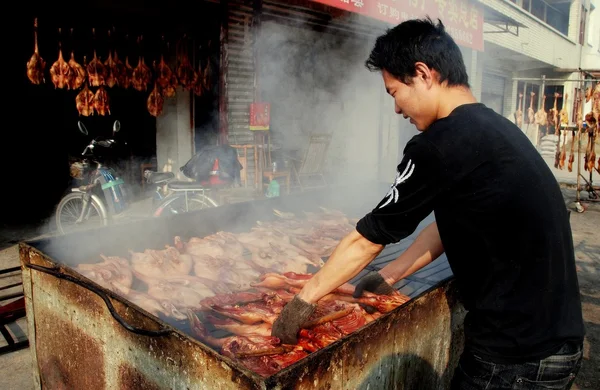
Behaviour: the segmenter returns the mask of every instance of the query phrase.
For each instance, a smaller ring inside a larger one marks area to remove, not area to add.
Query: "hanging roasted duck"
[[[82,91],[77,95],[75,99],[76,103],[76,107],[78,111],[80,116],[90,116],[94,114],[94,93],[88,89],[88,82],[87,78],[84,82],[84,87]],[[86,56],[84,56],[84,69],[86,66]]]
[[[112,31],[108,30],[108,37],[112,47],[108,51],[108,57],[104,64],[106,68],[106,78],[105,82],[108,87],[111,88],[118,84],[118,77],[117,79],[118,70],[116,66],[116,63],[112,54],[112,49],[114,49],[114,42],[111,38],[111,32]]]
[[[98,115],[103,116],[110,115],[110,110],[109,97],[107,92],[104,86],[100,86],[96,92],[94,96],[94,100],[93,104],[96,111]]]
[[[87,70],[89,85],[93,87],[97,87],[105,84],[107,74],[107,70],[105,66],[102,62],[97,56],[96,48],[94,46],[93,54],[93,58],[87,66]],[[95,29],[93,27],[92,32],[94,43],[95,46]]]
[[[554,103],[553,107],[549,110],[547,117],[547,121],[548,129],[552,128],[555,132],[555,135],[559,135],[558,129],[557,124],[558,126],[558,115],[557,102],[560,95],[559,93],[555,92],[554,95]]]
[[[203,79],[202,74],[202,70],[201,61],[199,61],[198,64],[198,72],[194,72],[194,78],[192,81],[192,86],[191,88],[193,92],[196,96],[202,96],[204,91]]]
[[[543,95],[542,102],[542,103],[535,115],[534,123],[540,126],[547,126],[548,122],[547,118],[548,116],[544,108],[545,106],[546,95]]]
[[[74,54],[74,50],[71,50],[71,55],[70,59],[68,63],[69,67],[73,70],[73,77],[71,80],[71,89],[79,89],[84,82],[87,78],[87,74],[84,66],[82,66],[76,62]],[[70,31],[71,39],[71,44],[73,48],[73,27]]]
[[[571,147],[569,160],[568,165],[568,172],[572,172],[574,160],[574,148],[576,141],[576,136],[578,140],[582,130],[583,124],[583,117],[582,113],[583,109],[581,92],[577,97],[576,104],[576,121],[578,128],[577,132],[573,129],[572,136],[572,143]]]
[[[142,92],[147,90],[149,85],[152,80],[152,73],[150,68],[146,65],[144,57],[142,51],[142,46],[143,36],[138,37],[138,47],[140,48],[140,52],[138,61],[138,65],[133,69],[132,80],[132,84],[134,88],[138,91]]]
[[[522,107],[522,102],[523,94],[519,93],[518,105],[517,110],[514,114],[515,121],[516,125],[520,128],[522,127],[522,123],[523,117],[522,119],[523,114]]]
[[[178,45],[177,50],[180,60],[180,64],[177,69],[176,73],[179,83],[183,88],[185,90],[191,90],[193,81],[197,76],[195,71],[189,59],[187,47],[187,44],[184,45],[180,40]],[[182,41],[187,42],[186,34],[184,34]]]
[[[38,47],[37,32],[38,26],[37,17],[34,20],[34,52],[30,59],[26,64],[27,72],[27,76],[33,85],[34,84],[38,85],[45,82],[44,72],[45,70],[46,64],[42,57],[40,56]]]
[[[59,50],[58,59],[51,66],[49,71],[51,76],[51,80],[54,85],[56,89],[70,89],[74,75],[74,71],[64,59],[62,51],[62,42],[60,38],[61,32],[61,28],[58,29],[59,35],[59,43],[58,41]]]
[[[172,72],[170,68],[164,59],[164,51],[161,50],[160,60],[157,67],[154,62],[154,66],[156,74],[156,81],[162,89],[166,89],[169,85],[171,81]],[[164,34],[161,40],[164,46]]]
[[[163,111],[164,99],[161,93],[157,83],[155,80],[154,88],[150,94],[147,101],[147,107],[148,111],[152,116],[157,117],[161,115]]]
[[[533,108],[533,102],[535,94],[535,92],[531,91],[530,94],[530,104],[528,108],[527,115],[527,124],[534,124],[535,120],[535,112]]]
[[[560,95],[556,92],[554,96],[555,96],[554,107],[550,111],[548,119],[550,124],[551,120],[555,130],[555,135],[558,136],[555,156],[554,167],[558,169],[559,168],[561,148],[561,134],[559,128],[559,118],[557,106],[557,100]]]

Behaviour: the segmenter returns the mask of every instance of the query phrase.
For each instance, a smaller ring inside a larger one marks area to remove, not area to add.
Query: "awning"
[[[520,28],[527,28],[527,26],[513,18],[498,11],[485,4],[480,3],[483,9],[484,20],[486,24],[491,26],[483,31],[484,34],[499,33],[509,33],[518,36]]]
[[[434,20],[438,18],[442,20],[448,32],[459,45],[483,52],[483,31],[484,17],[483,6],[479,1],[459,0],[409,0],[405,1],[389,0],[312,0],[312,1],[347,11],[359,14],[383,21],[391,25],[397,24],[406,20],[428,16]]]

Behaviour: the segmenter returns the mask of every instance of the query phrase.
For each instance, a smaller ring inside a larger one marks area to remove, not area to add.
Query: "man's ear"
[[[419,79],[424,82],[427,88],[431,88],[435,80],[434,70],[428,67],[425,63],[421,62],[415,62],[415,77]]]

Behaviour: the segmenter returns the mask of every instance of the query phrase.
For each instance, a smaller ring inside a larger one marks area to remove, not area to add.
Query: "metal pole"
[[[577,171],[576,194],[576,210],[581,214],[584,210],[580,202],[580,188],[581,166],[581,141],[582,129],[578,129],[577,164]],[[584,101],[582,98],[581,102],[582,120],[585,121]],[[580,97],[583,90],[583,83],[580,79]],[[582,126],[583,129],[583,123]]]
[[[545,84],[546,78],[545,80],[545,75],[542,75],[542,82],[540,92],[538,99],[538,109],[543,108],[545,111],[545,107],[541,107],[541,104],[543,104],[543,96],[545,93]]]
[[[590,80],[580,79],[573,80],[565,79],[545,79],[546,81],[551,82],[577,82],[588,81]],[[519,81],[539,81],[543,79],[539,78],[520,78],[516,77],[518,78],[512,78],[512,80]]]

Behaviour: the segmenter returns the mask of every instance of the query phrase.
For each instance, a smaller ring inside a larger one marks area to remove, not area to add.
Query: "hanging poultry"
[[[118,75],[118,70],[116,66],[116,63],[113,58],[111,50],[109,53],[108,58],[104,64],[107,70],[105,84],[110,88],[114,87],[118,82],[117,73]]]
[[[522,106],[522,100],[523,94],[521,93],[519,93],[518,105],[517,110],[514,114],[515,122],[518,127],[521,128],[522,124],[522,119],[523,113],[521,108]]]
[[[202,73],[201,61],[199,61],[198,66],[198,72],[194,72],[194,77],[191,84],[193,93],[197,96],[202,96],[203,94],[204,89]]]
[[[84,82],[87,77],[86,71],[84,67],[77,63],[74,56],[73,50],[71,53],[71,57],[68,63],[72,70],[73,68],[74,76],[71,81],[71,89],[78,89]]]
[[[170,68],[167,64],[164,59],[164,52],[162,52],[160,56],[160,60],[157,67],[154,63],[154,67],[156,74],[156,80],[158,84],[163,90],[167,88],[171,82],[172,72]],[[164,45],[164,35],[162,38]]]
[[[559,161],[558,168],[562,170],[564,168],[566,160],[566,144],[567,136],[564,132],[563,137],[562,146],[560,150]]]
[[[93,92],[89,90],[88,85],[88,81],[84,79],[84,87],[82,91],[77,95],[75,99],[76,103],[76,107],[78,111],[80,116],[89,116],[93,115],[94,111],[94,96]],[[86,58],[84,55],[84,68],[86,65]]]
[[[187,52],[186,48],[179,50],[180,60],[180,64],[176,71],[177,78],[181,86],[186,90],[191,90],[192,86],[192,83],[196,76],[195,71],[193,67],[190,62]],[[183,39],[187,39],[185,33]]]
[[[590,157],[591,157],[591,151],[593,148],[591,132],[591,129],[595,128],[596,124],[596,120],[594,117],[592,112],[586,114],[585,119],[587,127],[585,132],[588,136],[588,141],[586,147],[586,151],[584,157],[584,170],[589,172],[590,162],[591,161],[591,167],[594,164]]]
[[[73,70],[73,77],[71,80],[71,86],[70,84],[71,89],[79,89],[87,77],[85,67],[81,66],[80,64],[76,62],[74,54],[74,50],[72,50],[70,59],[68,63],[69,67]],[[73,43],[73,28],[71,28],[70,32],[71,40],[72,45]]]
[[[153,116],[157,117],[161,115],[163,110],[164,99],[159,90],[157,82],[155,82],[154,88],[150,94],[147,101],[147,108],[149,113]]]
[[[89,85],[93,87],[97,87],[105,84],[106,74],[107,76],[107,70],[105,66],[99,59],[97,56],[96,50],[94,47],[93,54],[93,58],[87,66],[87,70]],[[92,29],[92,33],[95,41],[95,29]]]
[[[51,80],[55,87],[56,88],[61,89],[65,88],[70,89],[74,75],[74,71],[63,58],[62,49],[62,44],[59,39],[59,51],[58,60],[53,63],[49,71],[51,76]],[[59,27],[59,37],[61,33],[61,29]]]
[[[150,68],[146,65],[144,57],[140,53],[138,61],[138,65],[133,69],[132,80],[132,84],[135,89],[141,92],[146,91],[152,79],[152,74]],[[138,38],[138,45],[141,51],[141,44],[143,39],[143,35]]]
[[[119,59],[118,54],[116,48],[114,51],[114,55],[113,59],[114,63],[114,72],[116,80],[116,85],[123,88],[126,88],[127,82],[126,77],[127,79],[127,72],[126,65]]]
[[[562,107],[560,111],[560,125],[567,126],[569,123],[569,119],[568,112],[567,108],[568,94],[565,94],[563,103]]]
[[[534,123],[540,126],[546,126],[548,123],[548,115],[544,109],[545,105],[546,95],[543,95],[542,102],[542,103],[538,110],[535,114],[535,119]]]
[[[577,118],[576,117],[576,121],[578,128],[577,132],[573,129],[572,136],[572,141],[569,159],[568,166],[568,172],[572,172],[574,160],[574,147],[576,140],[577,135],[577,139],[581,133],[583,124],[582,105],[582,97],[580,93],[577,97],[575,109]]]
[[[103,116],[110,115],[110,109],[108,93],[103,86],[100,86],[97,91],[95,95],[93,104],[96,111],[98,115]]]
[[[533,107],[533,101],[535,94],[535,92],[531,91],[530,94],[530,104],[527,113],[527,124],[533,124],[535,121],[535,113]]]
[[[45,68],[46,64],[42,57],[40,56],[38,47],[37,32],[38,25],[36,17],[34,20],[34,52],[29,60],[26,65],[27,71],[27,76],[33,85],[34,84],[38,85],[45,82],[44,73]]]
[[[558,126],[557,128],[558,120],[558,115],[557,102],[560,95],[559,93],[555,92],[554,95],[554,104],[553,108],[550,109],[547,118],[548,126],[549,130],[550,128],[554,129],[556,135],[558,135]]]
[[[106,77],[105,84],[110,88],[114,87],[118,82],[117,76],[118,70],[116,67],[116,63],[113,57],[112,52],[113,47],[114,49],[114,44],[111,38],[111,32],[112,31],[108,30],[108,38],[111,43],[112,48],[110,49],[108,51],[108,57],[104,64],[106,68]]]

